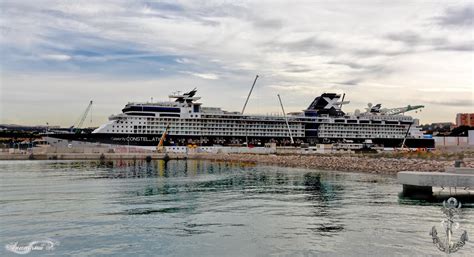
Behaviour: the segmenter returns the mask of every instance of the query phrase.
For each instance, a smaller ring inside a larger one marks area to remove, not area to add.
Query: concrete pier
[[[432,196],[433,192],[432,188],[434,187],[451,188],[474,189],[474,169],[470,168],[451,168],[444,172],[426,172],[404,171],[398,173],[397,175],[399,183],[403,185],[403,196]]]

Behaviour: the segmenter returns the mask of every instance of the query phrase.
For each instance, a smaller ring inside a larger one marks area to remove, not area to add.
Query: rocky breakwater
[[[286,167],[296,167],[326,170],[351,171],[375,173],[386,174],[395,174],[400,171],[414,171],[437,172],[444,171],[446,167],[453,167],[453,160],[447,160],[422,159],[410,158],[395,158],[364,156],[337,156],[307,155],[267,155],[245,154],[199,154],[194,157],[198,159],[205,159],[219,161],[252,162],[253,163],[276,165]],[[465,163],[467,167],[474,167],[474,161],[470,160]]]

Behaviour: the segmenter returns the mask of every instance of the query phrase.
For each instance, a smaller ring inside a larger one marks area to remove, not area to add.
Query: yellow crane
[[[166,137],[170,128],[170,125],[168,124],[163,133],[157,146],[156,151],[162,153],[164,149],[163,145]]]

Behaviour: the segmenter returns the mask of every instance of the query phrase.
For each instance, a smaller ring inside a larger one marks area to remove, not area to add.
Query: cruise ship
[[[114,145],[144,146],[149,147],[158,145],[163,134],[167,131],[164,146],[185,146],[189,145],[204,146],[263,146],[268,143],[274,143],[278,146],[303,145],[314,145],[322,143],[362,143],[370,141],[374,145],[397,148],[403,145],[412,148],[434,148],[434,141],[430,139],[425,139],[418,125],[418,120],[404,114],[408,111],[424,107],[419,106],[389,109],[383,109],[380,104],[368,108],[363,112],[357,110],[353,113],[344,113],[341,108],[345,104],[344,95],[333,93],[325,93],[315,98],[304,111],[282,115],[253,115],[227,111],[220,108],[203,106],[195,89],[186,93],[174,93],[169,95],[170,101],[158,102],[129,103],[122,109],[122,113],[110,116],[109,121],[96,129],[91,133],[48,133],[48,137],[59,142],[85,142]]]

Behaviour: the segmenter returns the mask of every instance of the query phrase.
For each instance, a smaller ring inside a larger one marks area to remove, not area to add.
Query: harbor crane
[[[390,115],[394,115],[401,114],[406,112],[415,110],[420,109],[425,107],[422,105],[415,105],[413,106],[409,105],[405,107],[392,108],[390,109],[382,109],[382,112],[385,114]]]
[[[168,124],[164,131],[156,148],[157,152],[161,153],[162,152],[164,151],[164,142],[169,131],[170,127],[170,125]]]
[[[256,75],[256,76],[253,83],[249,93],[247,97],[244,105],[242,109],[241,114],[244,114],[244,112],[250,97],[256,83],[256,82],[259,77],[259,75]]]
[[[294,141],[289,124],[288,119],[286,115],[286,112],[285,112],[281,98],[279,94],[277,94],[281,107],[286,124],[289,134],[290,140],[291,140],[291,144],[294,145]]]
[[[71,132],[78,132],[79,130],[82,126],[84,122],[92,107],[93,103],[93,101],[91,100],[88,105],[86,109],[82,115],[79,118],[74,125],[70,127]],[[91,123],[92,121],[92,116],[91,117]],[[91,114],[92,115],[92,111]]]
[[[406,149],[407,150],[409,151],[409,149],[406,145],[406,140],[409,134],[412,124],[411,123],[408,127],[408,128],[404,137],[403,141],[401,145],[401,149],[402,151]]]
[[[373,107],[371,103],[368,104],[367,112],[375,113],[379,113],[385,115],[394,115],[403,114],[406,112],[421,109],[425,107],[424,105],[408,105],[404,107],[390,108],[381,108],[381,104],[378,104],[374,106]]]
[[[255,85],[257,80],[259,77],[259,75],[256,75],[256,76],[253,83],[251,88],[247,97],[244,105],[242,109],[241,114],[243,115],[245,110],[250,97]],[[245,143],[246,146],[249,146],[248,138],[247,133],[247,122],[244,123],[245,127],[245,132],[246,136]]]

